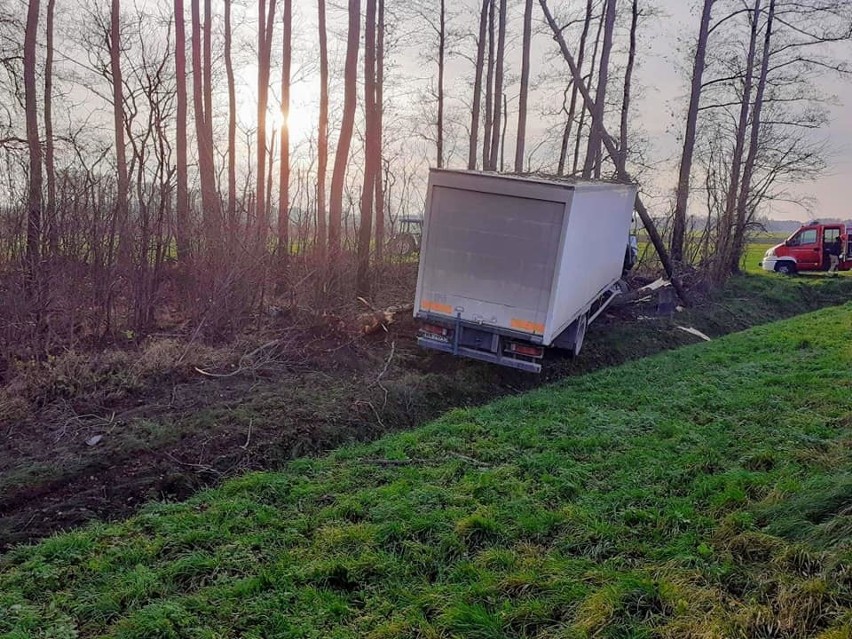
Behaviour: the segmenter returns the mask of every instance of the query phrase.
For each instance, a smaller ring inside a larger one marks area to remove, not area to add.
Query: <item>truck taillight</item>
[[[420,327],[422,332],[436,335],[445,336],[449,335],[450,331],[446,328],[442,326],[435,324],[424,324]]]
[[[536,358],[542,358],[544,354],[544,348],[539,346],[535,346],[513,342],[508,345],[509,352],[520,355]]]

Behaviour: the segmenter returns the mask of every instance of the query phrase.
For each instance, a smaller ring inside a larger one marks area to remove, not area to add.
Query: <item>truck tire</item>
[[[788,275],[794,275],[797,273],[797,269],[795,263],[788,260],[780,261],[776,264],[775,269],[776,272],[781,274]]]
[[[588,324],[588,315],[584,312],[576,321],[577,325],[573,344],[571,350],[572,357],[578,357],[582,349]]]

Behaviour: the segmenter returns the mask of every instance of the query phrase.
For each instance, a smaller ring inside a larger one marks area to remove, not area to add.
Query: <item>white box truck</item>
[[[546,347],[566,349],[579,354],[588,324],[595,319],[619,292],[619,283],[636,249],[630,245],[630,229],[637,186],[630,184],[501,175],[481,172],[433,169],[429,176],[414,312],[421,325],[418,337],[419,346],[538,373]]]

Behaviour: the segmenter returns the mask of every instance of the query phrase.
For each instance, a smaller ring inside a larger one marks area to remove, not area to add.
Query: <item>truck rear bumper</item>
[[[447,353],[513,368],[532,373],[540,373],[542,368],[540,364],[535,362],[508,357],[502,357],[499,352],[495,353],[461,346],[454,347],[452,343],[444,342],[431,339],[422,336],[418,338],[418,346],[425,348],[435,350]]]

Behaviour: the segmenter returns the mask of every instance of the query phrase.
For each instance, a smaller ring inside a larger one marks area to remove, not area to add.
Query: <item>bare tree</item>
[[[484,170],[489,170],[491,153],[494,113],[494,103],[495,99],[494,92],[495,50],[495,25],[496,19],[495,14],[496,0],[488,0],[489,4],[488,11],[487,65],[486,76],[485,103],[483,142],[483,159],[482,164]]]
[[[237,112],[235,82],[232,49],[232,0],[224,0],[224,59],[227,78],[228,96],[228,157],[227,162],[228,184],[228,199],[227,210],[229,234],[233,235],[237,228],[236,198],[237,194],[236,175],[236,138]],[[183,82],[179,77],[178,82]]]
[[[281,83],[281,118],[280,141],[279,186],[278,234],[278,250],[282,258],[286,259],[289,252],[289,224],[290,194],[289,190],[290,172],[290,153],[289,122],[292,46],[292,0],[284,0],[283,15],[282,60]]]
[[[500,0],[497,43],[494,78],[494,113],[492,125],[491,147],[489,158],[489,169],[493,170],[497,169],[498,156],[502,141],[501,129],[502,121],[502,109],[504,74],[505,48],[507,21],[507,0]]]
[[[531,35],[531,25],[533,5],[533,0],[526,0],[523,27],[522,60],[522,66],[520,84],[519,107],[514,171],[520,174],[523,170],[527,113],[527,107],[529,87]]]
[[[591,114],[592,118],[583,170],[583,178],[600,177],[601,136],[600,129],[604,122],[610,63],[610,57],[613,44],[617,0],[606,0],[603,39],[596,88],[595,101],[596,111]]]
[[[364,64],[365,125],[365,157],[357,253],[358,260],[356,278],[356,291],[359,296],[368,297],[370,292],[369,280],[370,248],[372,237],[372,227],[375,181],[380,168],[380,158],[378,154],[376,128],[377,124],[376,109],[376,0],[366,0]]]
[[[121,55],[120,0],[112,0],[110,19],[110,69],[112,85],[114,132],[117,174],[117,189],[114,222],[123,229],[127,215],[129,183],[124,132],[124,98],[122,74]],[[127,242],[120,242],[124,250],[129,251],[130,247],[126,246]]]
[[[690,97],[678,182],[670,245],[672,259],[676,262],[682,262],[684,257],[684,240],[686,225],[687,204],[689,199],[691,174],[696,141],[697,125],[706,59],[707,47],[713,6],[716,0],[704,0],[704,4],[693,63]]]
[[[320,57],[320,94],[317,149],[317,202],[316,219],[317,235],[316,244],[318,253],[321,259],[325,257],[326,245],[326,180],[328,157],[328,86],[329,78],[327,32],[326,25],[326,7],[325,0],[318,0],[318,22]]]
[[[256,237],[259,251],[265,252],[269,222],[268,215],[268,199],[264,181],[268,179],[266,165],[268,151],[266,119],[267,115],[271,60],[271,49],[274,30],[274,19],[276,0],[264,0],[259,0],[258,19],[258,93],[257,116],[257,164],[255,209],[256,219]]]
[[[375,171],[375,240],[376,262],[383,262],[385,210],[384,187],[382,176],[384,109],[385,21],[385,7],[384,0],[378,0],[377,9],[376,60],[375,101],[375,110],[376,124],[375,128],[376,146],[375,152],[378,159],[378,165]]]
[[[24,42],[24,77],[26,128],[29,153],[29,180],[27,230],[27,259],[31,276],[36,273],[40,257],[42,213],[42,163],[41,146],[38,121],[38,103],[36,91],[36,51],[40,5],[39,0],[29,0]],[[117,0],[113,0],[114,8]]]
[[[346,170],[353,131],[357,96],[357,68],[360,31],[360,0],[349,0],[348,9],[348,30],[344,77],[344,97],[343,116],[336,151],[330,191],[329,222],[329,250],[333,257],[340,251],[343,210],[343,194]]]
[[[568,149],[573,125],[575,120],[578,95],[578,88],[572,79],[566,89],[571,91],[570,104],[567,111],[560,150],[557,171],[557,175],[564,175],[566,165]],[[593,17],[593,0],[587,0],[582,32],[579,43],[577,61],[578,68],[582,74],[585,57],[588,36]]]
[[[45,165],[47,192],[46,209],[46,218],[48,226],[48,239],[51,252],[55,253],[58,249],[58,233],[56,215],[56,179],[52,107],[53,95],[54,24],[55,0],[48,0],[46,11],[46,40],[45,63],[44,94],[45,157]]]
[[[186,43],[183,0],[174,0],[175,26],[175,60],[177,107],[176,116],[176,225],[176,246],[178,259],[185,262],[190,256],[190,243],[187,151],[187,109],[188,101],[186,85]]]
[[[620,126],[619,146],[623,161],[626,165],[628,158],[628,128],[631,99],[632,79],[636,56],[637,38],[637,33],[639,14],[638,0],[632,0],[631,9],[631,22],[629,38],[628,60],[625,73]]]
[[[439,9],[438,54],[437,127],[437,147],[436,151],[437,167],[439,168],[443,167],[444,159],[444,84],[446,49],[446,13],[445,0],[440,0]]]
[[[471,122],[469,138],[468,169],[475,170],[477,165],[479,124],[482,106],[482,82],[488,23],[489,10],[492,0],[483,0],[481,6],[477,44],[477,50],[475,62],[475,76],[473,88],[473,99],[471,111]]]

